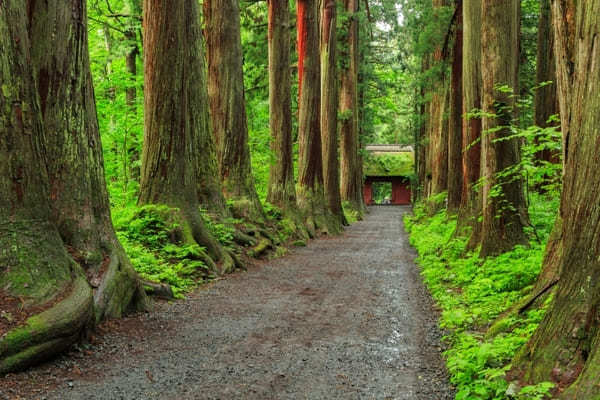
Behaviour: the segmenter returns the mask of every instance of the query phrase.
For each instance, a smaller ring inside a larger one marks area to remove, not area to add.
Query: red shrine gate
[[[407,177],[397,176],[386,177],[384,176],[367,176],[364,183],[363,192],[364,200],[366,205],[371,205],[375,204],[373,200],[373,183],[378,182],[390,182],[392,185],[392,195],[390,204],[395,205],[411,205],[411,196],[410,181]]]

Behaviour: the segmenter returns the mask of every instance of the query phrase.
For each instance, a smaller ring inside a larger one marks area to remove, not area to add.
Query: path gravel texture
[[[102,337],[101,341],[90,350],[64,357],[41,369],[12,379],[40,379],[54,377],[54,390],[48,394],[38,387],[37,398],[60,399],[419,399],[427,400],[452,399],[453,395],[441,357],[440,333],[432,301],[423,286],[402,222],[402,216],[411,210],[407,207],[372,207],[366,219],[349,227],[342,236],[316,240],[280,259],[271,261],[203,287],[184,301],[159,305],[154,312],[127,319]],[[56,368],[69,371],[57,379]]]

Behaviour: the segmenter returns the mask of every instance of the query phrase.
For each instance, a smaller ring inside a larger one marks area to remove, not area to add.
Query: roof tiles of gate
[[[384,145],[378,144],[376,145],[367,145],[365,148],[367,154],[364,160],[364,172],[366,177],[408,177],[414,174],[414,152],[412,146],[390,145]]]

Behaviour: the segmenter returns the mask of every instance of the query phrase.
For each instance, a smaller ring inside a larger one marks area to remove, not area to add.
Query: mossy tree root
[[[6,333],[0,339],[0,374],[23,369],[34,364],[42,361],[63,351],[80,338],[86,327],[93,318],[93,293],[87,281],[81,274],[74,280],[68,296],[47,310],[28,319],[25,324]],[[78,270],[78,265],[73,267]]]

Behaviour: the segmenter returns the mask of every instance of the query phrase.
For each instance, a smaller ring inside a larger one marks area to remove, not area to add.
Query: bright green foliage
[[[205,249],[195,244],[186,243],[176,216],[179,212],[166,206],[147,205],[136,209],[127,209],[115,216],[115,226],[118,236],[135,268],[141,276],[151,281],[164,282],[170,284],[176,297],[182,297],[182,293],[199,283],[213,278],[203,260],[206,256]],[[223,235],[220,240],[226,240],[227,236]]]
[[[501,315],[529,294],[541,268],[545,245],[554,221],[558,203],[555,197],[535,195],[530,207],[531,220],[542,243],[533,241],[530,247],[517,246],[511,251],[496,257],[481,259],[476,252],[466,253],[467,238],[455,236],[456,218],[441,211],[431,217],[427,217],[425,207],[420,205],[415,208],[415,215],[404,220],[411,237],[411,244],[417,248],[419,254],[418,263],[422,268],[422,274],[429,289],[442,310],[440,325],[447,331],[446,341],[450,347],[445,353],[452,383],[457,386],[457,399],[505,399],[508,386],[504,376],[516,351],[526,343],[544,315],[545,307],[520,314]],[[545,384],[523,389],[514,396],[520,399],[535,399],[548,392],[549,386]],[[493,322],[494,330],[489,329]]]
[[[364,172],[366,176],[380,176],[382,177],[397,176],[411,177],[414,173],[414,154],[411,152],[402,152],[404,153],[385,155],[371,155],[365,156],[364,165]]]

